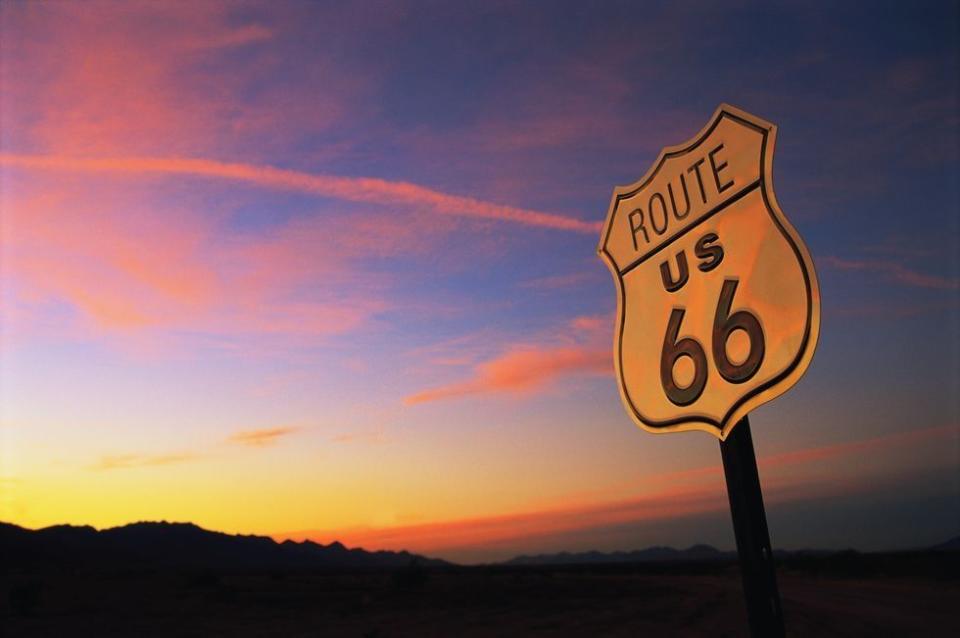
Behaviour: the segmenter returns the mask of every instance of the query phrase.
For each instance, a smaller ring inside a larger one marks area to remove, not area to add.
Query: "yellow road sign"
[[[647,174],[636,183],[615,189],[598,250],[613,274],[618,290],[618,311],[614,346],[617,377],[625,407],[642,428],[656,432],[702,429],[725,439],[735,423],[752,409],[786,391],[802,376],[812,357],[819,333],[820,315],[819,289],[810,253],[781,210],[773,192],[772,167],[776,126],[734,107],[721,104],[705,128],[688,143],[664,149]]]

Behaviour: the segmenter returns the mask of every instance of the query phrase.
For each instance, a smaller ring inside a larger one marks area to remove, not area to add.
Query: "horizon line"
[[[359,550],[371,554],[375,553],[408,554],[412,556],[445,562],[455,566],[465,567],[504,564],[520,558],[556,557],[565,555],[576,556],[595,554],[606,556],[635,553],[656,549],[666,549],[682,553],[697,548],[708,548],[720,554],[737,554],[736,547],[722,548],[709,543],[698,542],[684,547],[657,544],[627,549],[602,550],[596,549],[572,550],[532,553],[525,552],[516,554],[507,559],[474,563],[465,563],[402,549],[375,549],[359,546],[350,547],[337,540],[325,544],[306,538],[299,541],[289,538],[281,540],[267,534],[258,534],[234,533],[208,528],[191,521],[171,521],[164,519],[157,520],[140,520],[114,525],[100,527],[90,524],[59,523],[38,527],[30,527],[7,521],[0,520],[0,525],[8,525],[30,532],[39,532],[50,529],[63,527],[77,529],[92,528],[96,533],[138,525],[146,525],[191,526],[210,534],[217,534],[235,538],[255,538],[268,539],[280,547],[287,542],[299,545],[310,543],[323,548],[339,545],[349,551]],[[852,551],[864,554],[878,554],[902,552],[918,552],[935,550],[939,546],[960,539],[958,535],[935,544],[903,547],[894,547],[877,550],[861,550],[851,546],[840,548],[824,548],[810,547],[792,548],[780,547],[773,552],[799,553],[804,552],[819,552],[836,553]]]

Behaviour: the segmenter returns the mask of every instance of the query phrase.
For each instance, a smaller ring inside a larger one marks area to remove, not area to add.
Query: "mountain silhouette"
[[[337,541],[325,546],[311,541],[296,542],[288,540],[279,543],[268,537],[248,535],[232,535],[207,530],[190,523],[171,523],[165,522],[142,522],[100,530],[87,526],[58,525],[35,530],[31,530],[12,524],[0,522],[0,564],[10,567],[28,567],[43,564],[57,565],[233,568],[369,568],[404,567],[415,563],[424,566],[446,565],[444,561],[420,556],[407,552],[376,551],[372,552],[357,548],[349,549]]]
[[[0,521],[0,566],[13,567],[58,566],[249,568],[289,569],[306,568],[391,568],[412,566],[444,566],[452,563],[401,551],[369,551],[359,548],[349,549],[339,542],[323,545],[310,541],[296,542],[288,540],[279,543],[268,537],[251,535],[233,535],[203,529],[193,523],[141,522],[100,530],[87,526],[58,525],[32,530]],[[622,563],[715,562],[734,561],[737,557],[736,551],[721,551],[709,545],[699,544],[680,550],[662,545],[634,551],[559,553],[518,556],[498,564],[513,566],[615,564]],[[828,556],[842,553],[834,550],[807,550],[793,551],[775,550],[779,558]],[[914,551],[953,552],[960,550],[960,536],[926,549]]]
[[[681,550],[664,546],[658,546],[632,551],[617,551],[608,553],[595,551],[577,553],[563,552],[550,554],[528,555],[521,555],[504,562],[505,565],[529,566],[544,565],[562,566],[567,565],[586,565],[632,563],[689,562],[707,563],[712,562],[735,561],[738,557],[737,551],[721,551],[709,545],[700,544]],[[775,549],[773,553],[779,559],[812,559],[834,557],[843,557],[847,559],[861,555],[854,550],[809,549],[791,550]],[[901,550],[901,553],[913,554],[955,552],[960,551],[960,536],[930,547],[911,550]]]
[[[567,565],[658,562],[672,562],[691,561],[704,562],[733,560],[738,555],[734,552],[723,552],[709,545],[700,544],[681,550],[670,547],[656,546],[640,550],[630,551],[619,551],[607,553],[595,551],[576,553],[564,552],[552,554],[522,555],[505,562],[509,565]]]
[[[950,552],[956,552],[960,551],[960,537],[955,537],[944,542],[929,548],[933,551]]]

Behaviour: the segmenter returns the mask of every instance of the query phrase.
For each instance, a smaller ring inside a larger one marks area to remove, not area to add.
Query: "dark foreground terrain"
[[[744,636],[746,622],[737,567],[727,561],[711,563],[553,566],[444,567],[411,565],[400,569],[218,569],[174,568],[21,567],[0,571],[0,633],[4,636],[418,636]],[[851,553],[782,559],[780,583],[789,636],[960,636],[960,560],[955,552],[926,552],[909,554],[865,555]]]

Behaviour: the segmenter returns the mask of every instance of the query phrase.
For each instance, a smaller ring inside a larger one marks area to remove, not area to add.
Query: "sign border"
[[[637,181],[629,185],[615,187],[597,251],[616,280],[618,305],[614,337],[615,369],[622,401],[636,424],[645,430],[658,434],[694,430],[709,432],[724,441],[737,423],[753,409],[781,395],[789,389],[803,376],[811,361],[818,341],[820,329],[820,294],[818,281],[812,258],[805,244],[780,207],[774,193],[772,179],[773,158],[777,132],[777,126],[727,103],[721,103],[704,128],[687,142],[663,148],[649,170]],[[750,391],[733,404],[724,416],[718,421],[706,416],[693,415],[658,421],[644,417],[631,399],[622,374],[622,341],[626,304],[623,277],[612,256],[605,248],[611,231],[614,213],[620,200],[634,195],[655,177],[667,158],[685,154],[700,144],[716,127],[725,116],[761,133],[763,137],[761,147],[760,186],[766,207],[776,225],[788,241],[801,264],[809,301],[804,335],[797,356],[783,372]]]

